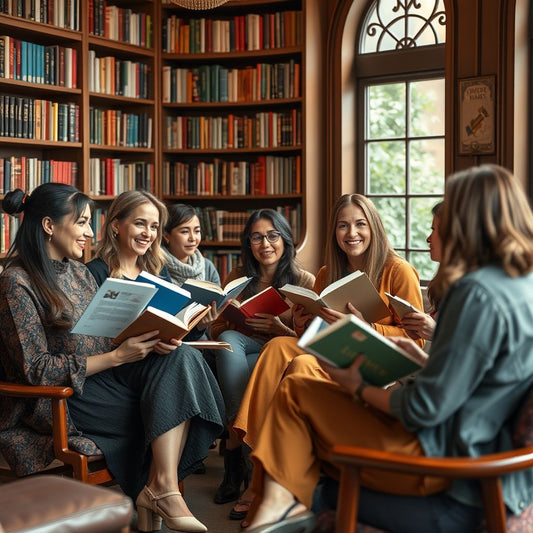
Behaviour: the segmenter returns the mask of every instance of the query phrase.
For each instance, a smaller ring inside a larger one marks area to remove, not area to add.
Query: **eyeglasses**
[[[258,233],[252,233],[249,238],[251,243],[255,245],[260,245],[265,238],[271,244],[278,242],[281,235],[279,232],[271,230],[273,231],[268,231],[265,235]]]

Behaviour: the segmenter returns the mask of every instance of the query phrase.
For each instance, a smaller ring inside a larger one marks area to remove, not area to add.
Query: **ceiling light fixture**
[[[173,3],[181,7],[194,10],[206,10],[210,9],[215,8],[229,1],[227,0],[169,0]]]

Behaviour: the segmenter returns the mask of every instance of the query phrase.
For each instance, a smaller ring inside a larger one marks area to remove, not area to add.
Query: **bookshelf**
[[[226,270],[237,261],[239,228],[250,211],[262,207],[274,207],[286,215],[293,227],[296,242],[304,241],[306,152],[305,143],[305,2],[301,0],[236,0],[210,11],[188,11],[161,0],[128,2],[124,0],[56,0],[52,3],[33,0],[0,0],[0,103],[3,119],[0,124],[0,193],[18,186],[30,190],[44,180],[67,180],[95,199],[98,207],[96,230],[101,222],[101,213],[118,192],[135,187],[149,189],[168,203],[181,201],[195,205],[207,234],[201,248]],[[16,227],[4,227],[7,217],[0,218],[0,253],[4,252]],[[14,53],[14,66],[8,62]]]
[[[185,202],[195,206],[205,232],[202,247],[207,256],[214,261],[223,276],[238,261],[239,235],[250,212],[263,206],[278,209],[290,221],[296,242],[302,240],[305,215],[304,176],[305,147],[304,140],[305,99],[302,87],[305,65],[304,1],[300,0],[242,0],[230,2],[216,9],[204,12],[187,11],[169,3],[162,3],[161,68],[162,72],[161,103],[161,194],[166,202]]]
[[[108,0],[57,0],[50,2],[31,0],[0,1],[0,181],[0,194],[17,187],[30,190],[44,181],[64,181],[91,195],[102,210],[122,190],[138,187],[157,192],[158,126],[159,79],[157,71],[159,33],[154,23],[159,17],[159,4],[152,1],[129,2]],[[16,224],[3,214],[0,221],[0,253],[4,253],[16,229]]]

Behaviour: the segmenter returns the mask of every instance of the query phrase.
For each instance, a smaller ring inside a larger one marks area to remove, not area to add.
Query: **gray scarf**
[[[196,250],[193,256],[189,257],[187,264],[183,263],[165,249],[165,251],[167,262],[166,266],[172,281],[180,286],[188,279],[194,279],[205,280],[205,260],[199,250]]]

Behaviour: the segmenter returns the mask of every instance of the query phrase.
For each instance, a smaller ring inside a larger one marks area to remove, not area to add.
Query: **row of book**
[[[240,241],[243,230],[253,210],[251,209],[244,211],[231,211],[219,209],[211,206],[205,207],[197,207],[196,209],[201,225],[203,233],[203,239],[207,242]],[[301,204],[295,205],[276,206],[275,209],[286,218],[290,225],[295,241],[297,241],[300,235],[301,225]]]
[[[0,253],[5,254],[14,241],[16,233],[20,225],[20,219],[17,217],[10,216],[5,213],[0,213]]]
[[[94,92],[136,98],[148,99],[151,95],[152,75],[152,69],[150,65],[143,63],[117,59],[113,56],[97,57],[95,50],[89,50],[88,70],[89,74],[89,91]]]
[[[26,82],[53,85],[69,88],[77,88],[77,61],[78,55],[76,49],[57,45],[47,46],[17,39],[5,35],[0,37],[0,77],[9,79],[20,80]]]
[[[130,8],[123,8],[108,4],[107,0],[88,0],[88,9],[89,16],[88,21],[89,29],[89,33],[112,40],[123,42],[147,48],[153,48],[153,20],[150,14],[139,12],[135,12]]]
[[[165,161],[163,165],[163,195],[204,195],[208,196],[219,195],[267,195],[301,193],[301,156],[278,157],[261,155],[257,157],[256,161],[227,161],[215,158],[212,162],[197,162]]]
[[[0,95],[0,136],[49,141],[72,142],[79,142],[79,105],[74,103],[63,103],[31,98],[26,98],[9,95]]]
[[[152,191],[152,187],[154,182],[154,164],[144,161],[123,161],[117,158],[90,158],[89,166],[90,186],[90,194],[95,195],[117,195],[125,191],[134,189]]]
[[[163,51],[170,53],[188,54],[203,53],[217,53],[273,49],[297,46],[302,43],[302,11],[283,11],[274,13],[238,15],[224,19],[194,18],[185,19],[172,15],[163,24]]]
[[[114,109],[102,109],[91,107],[89,115],[90,127],[90,143],[105,146],[147,148],[152,148],[153,119],[147,113],[133,114]]]
[[[0,194],[4,194],[9,191],[19,188],[25,191],[30,191],[42,183],[54,182],[70,184],[76,186],[78,179],[78,163],[71,161],[43,160],[36,157],[18,156],[11,156],[7,157],[0,157]]]
[[[270,148],[299,146],[301,142],[301,111],[294,109],[286,112],[259,112],[252,115],[237,116],[231,113],[226,116],[181,116],[175,117],[167,116],[165,120],[165,136],[167,149],[210,149],[251,148]]]
[[[300,97],[300,64],[291,60],[283,63],[259,63],[254,66],[248,66],[241,68],[229,68],[219,65],[204,65],[193,68],[181,68],[168,65],[163,66],[162,99],[164,103],[221,102],[244,102],[296,98]]]
[[[102,230],[105,220],[106,214],[106,210],[98,207],[93,210],[91,221],[91,228],[94,235],[93,240],[93,244],[96,245],[102,240],[103,234]]]
[[[0,13],[2,13],[60,27],[78,31],[81,29],[80,16],[80,10],[81,0],[0,0]]]
[[[231,250],[213,250],[209,249],[203,251],[203,255],[208,259],[212,261],[220,275],[221,281],[223,283],[228,274],[235,268],[241,264],[241,255],[239,251]]]

